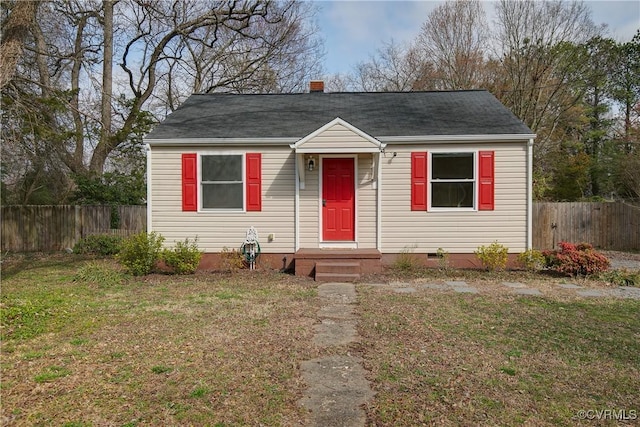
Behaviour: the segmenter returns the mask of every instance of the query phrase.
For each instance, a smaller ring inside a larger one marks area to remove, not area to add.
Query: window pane
[[[234,183],[232,184],[203,184],[202,187],[203,208],[226,209],[243,209],[243,183]]]
[[[474,156],[473,153],[434,153],[432,156],[432,179],[474,179],[474,174],[473,160]]]
[[[445,183],[439,182],[432,182],[431,186],[432,194],[432,207],[473,207],[474,183],[472,182],[453,183],[449,182]]]
[[[202,175],[201,177],[202,181],[242,181],[242,155],[207,155],[202,157]]]

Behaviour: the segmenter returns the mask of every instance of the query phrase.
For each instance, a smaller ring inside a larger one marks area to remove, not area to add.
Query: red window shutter
[[[411,155],[411,210],[427,210],[427,152],[413,152]]]
[[[197,211],[197,155],[194,153],[188,153],[186,154],[182,154],[182,211]]]
[[[246,211],[261,211],[261,201],[262,197],[261,184],[261,153],[246,153]]]
[[[479,151],[479,203],[478,210],[494,210],[494,151]]]

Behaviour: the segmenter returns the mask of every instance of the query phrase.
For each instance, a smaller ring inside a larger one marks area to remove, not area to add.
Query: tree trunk
[[[36,13],[39,5],[39,1],[17,1],[14,6],[3,28],[3,36],[0,45],[0,88],[4,88],[7,83],[11,80],[15,72],[18,61],[22,55],[24,42],[25,39],[29,33],[30,27],[35,20]]]
[[[112,113],[111,109],[112,95],[113,48],[113,11],[114,5],[113,0],[103,0],[104,14],[104,21],[103,28],[104,34],[103,69],[101,109],[101,134],[100,141],[91,159],[90,170],[98,174],[102,174],[106,160],[111,148],[111,127]]]

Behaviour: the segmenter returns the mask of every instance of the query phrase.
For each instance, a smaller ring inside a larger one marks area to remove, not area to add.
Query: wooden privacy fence
[[[617,250],[624,251],[640,249],[640,208],[623,202],[584,203],[578,202],[565,203],[545,202],[535,202],[533,206],[533,247],[537,249],[552,249],[560,240],[575,243],[585,242],[590,243],[595,247],[606,250]]]
[[[118,229],[111,229],[111,206],[68,206],[2,206],[1,211],[1,247],[3,252],[54,251],[71,248],[83,237],[94,234],[116,234],[124,236],[146,230],[146,206],[115,206],[119,223]],[[580,242],[588,242],[598,248],[613,250],[640,250],[640,208],[621,202],[599,203],[575,203],[535,202],[533,206],[533,247],[537,249],[552,249],[559,241]]]
[[[146,230],[146,206],[77,206],[62,205],[58,206],[2,206],[1,211],[1,248],[3,252],[56,251],[71,248],[83,237],[95,234],[115,234],[125,236]],[[112,209],[114,209],[115,220],[119,223],[118,228],[112,229]]]

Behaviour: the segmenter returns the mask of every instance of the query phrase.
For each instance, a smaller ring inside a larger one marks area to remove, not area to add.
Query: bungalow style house
[[[296,274],[313,275],[322,280],[339,280],[378,270],[381,265],[392,263],[399,254],[411,252],[417,260],[426,264],[434,262],[438,248],[450,254],[450,262],[459,266],[480,266],[473,253],[479,246],[499,242],[513,255],[531,247],[533,132],[486,90],[431,92],[371,93],[324,93],[322,82],[312,82],[310,93],[286,94],[194,94],[146,136],[148,169],[148,229],[162,234],[168,243],[198,237],[198,246],[205,252],[200,268],[215,268],[224,248],[240,248],[249,227],[257,229],[261,254],[257,264],[277,268],[295,268]]]

